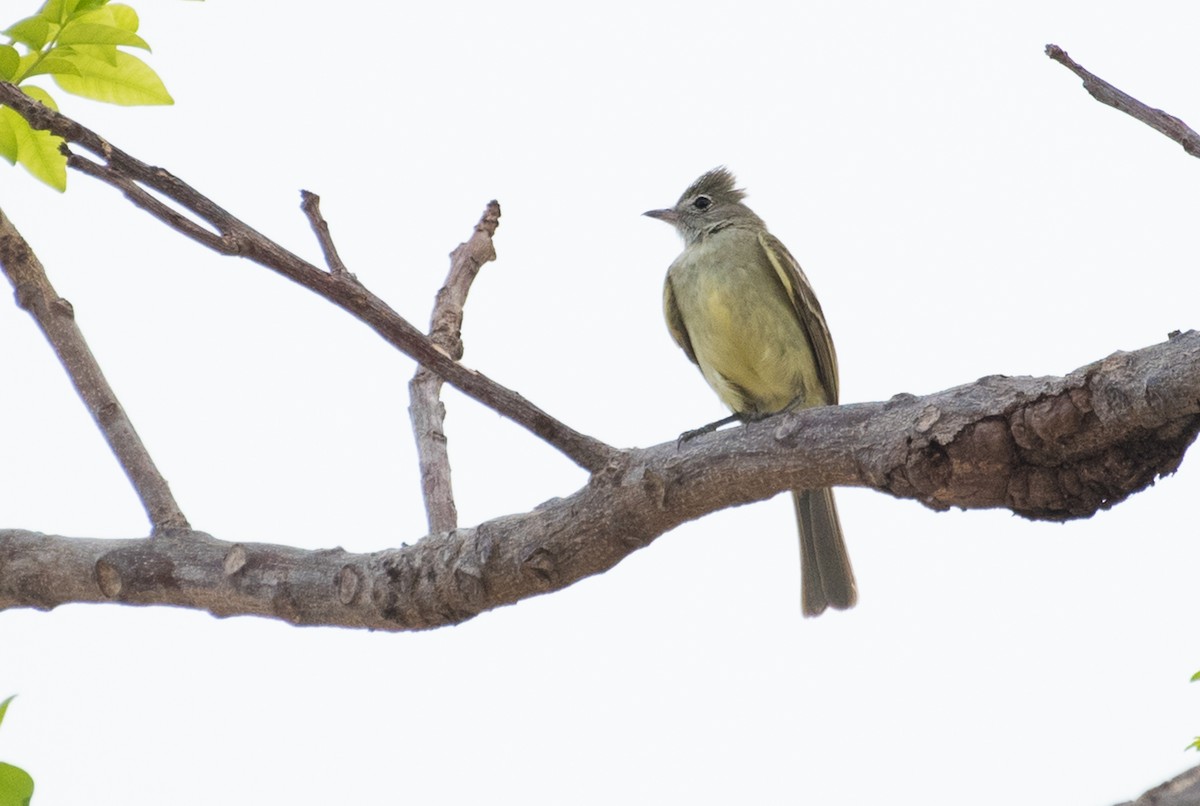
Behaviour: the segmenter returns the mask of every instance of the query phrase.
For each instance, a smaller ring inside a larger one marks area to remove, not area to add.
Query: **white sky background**
[[[467,237],[489,198],[502,202],[497,262],[485,268],[467,304],[465,360],[575,427],[618,446],[657,444],[724,413],[661,320],[661,279],[680,246],[671,230],[639,213],[670,204],[700,172],[725,163],[750,192],[749,202],[801,261],[821,298],[839,351],[844,402],[936,391],[990,374],[1057,374],[1197,325],[1196,160],[1150,129],[1096,102],[1041,50],[1050,41],[1133,95],[1198,125],[1195,3],[606,3],[593,14],[563,3],[289,3],[138,2],[144,34],[176,107],[120,110],[58,94],[64,110],[144,160],[165,166],[292,250],[320,257],[298,205],[300,187],[319,192],[343,257],[362,281],[423,328],[452,248]],[[37,804],[583,803],[1114,804],[1200,761],[1182,749],[1200,729],[1196,611],[1195,458],[1175,475],[1106,514],[1064,525],[1025,522],[1003,511],[937,513],[866,490],[837,493],[862,597],[854,611],[801,619],[796,540],[788,498],[720,513],[677,529],[599,578],[429,634],[373,634],[173,610],[90,606],[0,613],[0,695],[19,693],[0,732],[0,756],[35,775]],[[368,551],[417,540],[425,530],[406,409],[412,364],[347,315],[262,268],[203,251],[80,174],[62,197],[12,169],[0,180],[0,203],[37,250],[194,525],[224,539]],[[139,536],[148,530],[139,504],[29,317],[0,305],[0,525],[80,536]],[[450,390],[448,427],[461,522],[467,526],[573,492],[585,475],[524,431]],[[5,4],[5,23],[32,9],[31,1]]]

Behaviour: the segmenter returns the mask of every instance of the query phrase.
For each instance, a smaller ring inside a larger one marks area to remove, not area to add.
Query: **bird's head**
[[[746,192],[736,187],[736,179],[730,171],[723,167],[718,167],[702,175],[684,192],[674,207],[647,211],[644,215],[664,221],[673,225],[688,244],[693,243],[714,232],[731,225],[747,225],[762,226],[762,221],[742,202]]]

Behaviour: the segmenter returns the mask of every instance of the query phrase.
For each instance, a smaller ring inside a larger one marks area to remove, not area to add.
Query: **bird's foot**
[[[683,444],[695,438],[712,432],[725,425],[731,423],[745,421],[741,415],[734,414],[720,420],[705,425],[699,428],[687,431],[681,434],[677,441],[677,447],[682,447]]]

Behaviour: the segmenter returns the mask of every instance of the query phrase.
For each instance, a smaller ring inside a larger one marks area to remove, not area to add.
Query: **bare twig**
[[[444,424],[445,409],[440,399],[442,379],[422,365],[410,382],[410,415],[418,452],[422,489],[431,533],[445,532],[457,527],[457,513],[454,500]],[[445,284],[438,292],[431,317],[430,339],[455,360],[461,359],[463,352],[461,334],[464,306],[470,287],[482,266],[496,257],[492,239],[499,223],[500,207],[494,199],[487,206],[471,237],[451,253],[451,267]]]
[[[0,609],[19,607],[51,608],[70,601],[185,606],[222,615],[260,615],[297,623],[391,630],[422,629],[461,622],[487,610],[559,589],[607,569],[681,523],[730,506],[766,499],[780,492],[843,485],[870,487],[935,508],[1007,508],[1030,519],[1059,520],[1092,516],[1175,471],[1200,427],[1200,333],[1190,332],[1137,352],[1116,354],[1061,377],[992,377],[924,397],[898,396],[890,401],[806,409],[699,438],[678,449],[674,440],[651,448],[623,450],[619,460],[575,492],[526,512],[426,537],[413,545],[366,554],[220,541],[193,532],[188,539],[120,540],[69,538],[0,529]]]
[[[332,239],[329,227],[320,210],[320,196],[305,190],[301,191],[302,203],[301,207],[308,218],[320,245],[330,271],[335,274],[348,274],[346,267],[340,256]]]
[[[311,290],[359,319],[400,351],[437,373],[443,380],[534,433],[582,467],[596,473],[618,457],[618,450],[562,423],[515,392],[448,357],[422,333],[347,273],[325,272],[261,234],[164,169],[151,166],[112,146],[95,132],[28,97],[13,85],[0,81],[0,102],[25,118],[33,128],[47,130],[101,157],[102,164],[69,152],[68,165],[122,190],[134,203],[179,232],[223,254],[242,256],[278,273]],[[212,227],[212,233],[157,199],[143,188],[151,188]]]
[[[1179,119],[1159,109],[1150,107],[1088,71],[1069,57],[1065,50],[1054,44],[1047,44],[1044,51],[1050,58],[1062,64],[1082,79],[1084,87],[1096,100],[1119,110],[1148,125],[1178,143],[1192,156],[1200,157],[1200,135]]]
[[[54,350],[76,389],[131,482],[156,532],[168,529],[187,529],[189,525],[173,496],[166,481],[158,470],[90,350],[75,320],[73,306],[56,293],[36,255],[6,215],[0,210],[0,267],[13,286],[17,304],[31,314]]]

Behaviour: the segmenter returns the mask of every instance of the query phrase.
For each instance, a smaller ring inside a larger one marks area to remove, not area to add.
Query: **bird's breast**
[[[752,248],[722,250],[704,242],[691,247],[672,267],[669,276],[679,314],[704,377],[727,406],[738,413],[761,414],[777,412],[814,394],[812,405],[824,401],[817,377],[814,355],[793,308],[765,257],[758,258],[756,238]]]

